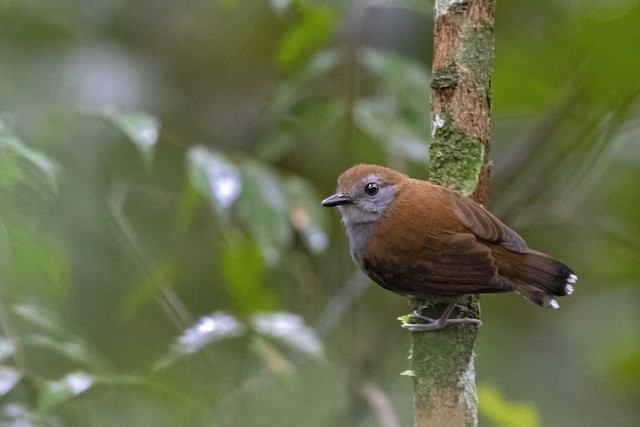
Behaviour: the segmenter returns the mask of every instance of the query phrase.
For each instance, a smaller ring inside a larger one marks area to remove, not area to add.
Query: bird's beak
[[[352,204],[353,200],[349,197],[339,192],[327,198],[322,201],[322,206],[329,207],[334,207],[339,205],[348,204]]]

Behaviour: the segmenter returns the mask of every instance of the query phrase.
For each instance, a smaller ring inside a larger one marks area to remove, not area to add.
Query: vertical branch
[[[493,31],[495,0],[435,0],[434,50],[431,99],[432,136],[430,173],[432,181],[472,197],[479,203],[486,202],[489,172],[488,164],[491,94],[491,77],[493,57]],[[412,368],[414,377],[415,423],[416,427],[433,426],[477,426],[477,395],[476,391],[473,347],[477,332],[476,325],[456,325],[434,333],[413,333]],[[465,307],[464,316],[479,317],[480,308],[478,298],[474,296],[459,300]],[[439,302],[432,305],[424,312],[437,319],[447,305]],[[414,309],[421,301],[413,301]]]

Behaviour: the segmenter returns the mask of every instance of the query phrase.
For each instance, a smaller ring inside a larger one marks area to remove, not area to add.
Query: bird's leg
[[[451,319],[449,317],[457,305],[457,299],[449,303],[440,318],[436,319],[430,318],[422,315],[420,311],[424,306],[412,312],[413,317],[426,321],[426,323],[411,323],[403,324],[402,327],[412,332],[422,332],[437,331],[442,329],[449,325],[456,324],[470,324],[481,325],[481,320],[466,317]]]

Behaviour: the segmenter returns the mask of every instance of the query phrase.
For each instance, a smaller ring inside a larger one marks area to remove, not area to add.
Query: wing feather
[[[363,268],[371,278],[382,286],[393,291],[414,296],[427,298],[436,296],[455,297],[467,294],[494,292],[502,292],[512,290],[511,283],[498,274],[498,269],[490,248],[478,241],[475,235],[468,233],[452,233],[436,244],[427,244],[419,250],[419,255],[410,257],[401,253],[387,253],[383,259],[369,260],[365,259]],[[417,260],[410,264],[405,263],[408,258]]]
[[[524,240],[513,230],[507,226],[492,214],[480,205],[465,197],[456,197],[453,202],[453,208],[454,212],[460,221],[474,234],[481,239],[494,243],[498,243],[507,249],[519,253],[524,253],[529,250]]]

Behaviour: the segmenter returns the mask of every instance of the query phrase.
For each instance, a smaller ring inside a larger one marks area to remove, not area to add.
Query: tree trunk
[[[435,0],[434,51],[431,88],[432,142],[430,148],[430,176],[432,181],[473,197],[479,203],[486,202],[489,173],[488,163],[491,95],[491,77],[493,57],[493,34],[495,0]],[[463,426],[477,426],[477,398],[473,347],[477,332],[476,325],[455,325],[436,332],[413,332],[412,369],[414,377],[414,399],[415,423],[416,427]],[[459,300],[460,305],[465,306],[464,316],[478,318],[480,313],[478,296],[474,296]],[[448,304],[438,302],[423,311],[429,317],[438,318]],[[416,309],[422,301],[413,300],[412,304]],[[452,316],[461,315],[457,309]]]

